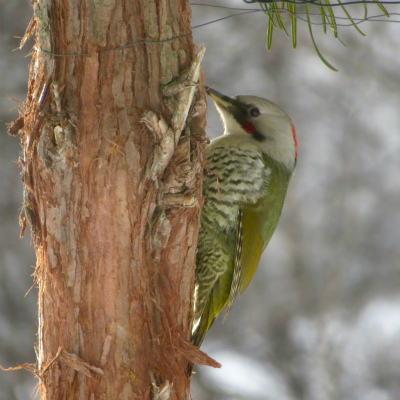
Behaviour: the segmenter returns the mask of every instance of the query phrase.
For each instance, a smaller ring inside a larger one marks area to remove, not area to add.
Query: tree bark
[[[151,132],[142,121],[143,114],[150,110],[169,124],[177,103],[162,96],[160,85],[171,81],[193,62],[196,52],[191,35],[162,43],[143,43],[122,49],[117,47],[140,41],[158,41],[190,33],[190,8],[187,0],[37,0],[33,5],[35,14],[28,33],[36,29],[36,46],[31,65],[28,95],[21,138],[24,152],[23,175],[25,190],[22,224],[30,221],[37,258],[36,277],[39,290],[38,365],[41,399],[187,399],[189,392],[189,380],[186,375],[188,362],[195,360],[196,352],[189,343],[198,227],[201,206],[204,107],[199,107],[197,116],[191,119],[191,135],[182,135],[167,168],[154,168],[155,156],[163,139],[163,120],[157,121],[161,132]],[[203,88],[199,97],[204,98]]]

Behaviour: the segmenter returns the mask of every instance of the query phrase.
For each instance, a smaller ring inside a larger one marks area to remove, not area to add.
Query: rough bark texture
[[[189,344],[195,257],[201,200],[202,129],[191,129],[192,134],[182,136],[174,156],[160,178],[151,180],[152,161],[158,138],[140,120],[145,111],[151,110],[169,123],[175,102],[162,96],[159,84],[169,82],[191,64],[196,53],[191,36],[159,44],[151,43],[100,53],[105,50],[144,40],[159,40],[190,33],[190,10],[187,0],[39,0],[33,3],[35,15],[30,31],[36,28],[36,47],[59,54],[91,54],[87,56],[57,57],[34,50],[31,67],[28,96],[21,139],[24,149],[23,176],[26,187],[22,224],[31,223],[37,258],[36,276],[39,288],[38,372],[41,383],[41,399],[133,399],[162,398],[157,393],[161,390],[172,399],[188,399],[189,382],[186,374],[188,360],[196,360],[196,352]],[[192,127],[204,127],[204,113],[192,119]]]

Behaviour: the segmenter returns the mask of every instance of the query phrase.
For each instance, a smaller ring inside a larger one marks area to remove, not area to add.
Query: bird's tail
[[[201,346],[206,334],[210,328],[213,323],[215,319],[210,316],[210,312],[211,308],[209,302],[207,302],[206,306],[202,315],[195,329],[192,333],[191,340],[192,343],[199,348]],[[189,364],[187,373],[189,378],[191,376],[193,368],[193,364]]]
[[[192,333],[191,341],[195,345],[200,348],[201,345],[204,339],[206,334],[216,318],[210,315],[210,310],[212,310],[212,304],[209,303],[213,301],[211,296],[211,301],[208,301],[203,312],[199,321],[195,329]]]

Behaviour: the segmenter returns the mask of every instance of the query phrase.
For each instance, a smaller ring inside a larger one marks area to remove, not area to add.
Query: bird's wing
[[[228,303],[226,307],[226,311],[224,317],[224,321],[228,316],[235,301],[241,290],[243,276],[242,259],[243,235],[243,210],[239,209],[238,213],[237,224],[237,230],[235,248],[232,281],[229,296]]]
[[[261,224],[262,219],[258,211],[247,209],[243,211],[243,230],[242,234],[243,238],[241,257],[242,272],[240,293],[243,293],[249,284],[258,266],[263,249],[263,238]]]
[[[236,240],[232,281],[226,311],[224,317],[224,321],[228,316],[235,301],[239,294],[243,293],[249,284],[258,266],[263,249],[263,237],[261,233],[260,218],[259,211],[245,209],[247,210],[239,209]]]
[[[242,277],[240,293],[243,293],[249,284],[258,266],[263,251],[272,237],[279,220],[286,192],[287,187],[291,174],[283,167],[274,165],[270,158],[264,155],[264,162],[266,166],[265,173],[265,184],[263,197],[253,206],[243,209],[243,241],[241,258],[242,264]]]

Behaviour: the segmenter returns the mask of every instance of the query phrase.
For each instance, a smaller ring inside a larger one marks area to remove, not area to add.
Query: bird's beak
[[[223,108],[224,109],[231,107],[237,108],[238,106],[238,102],[234,99],[227,96],[209,87],[205,86],[206,90],[206,92],[216,104],[218,106]]]

